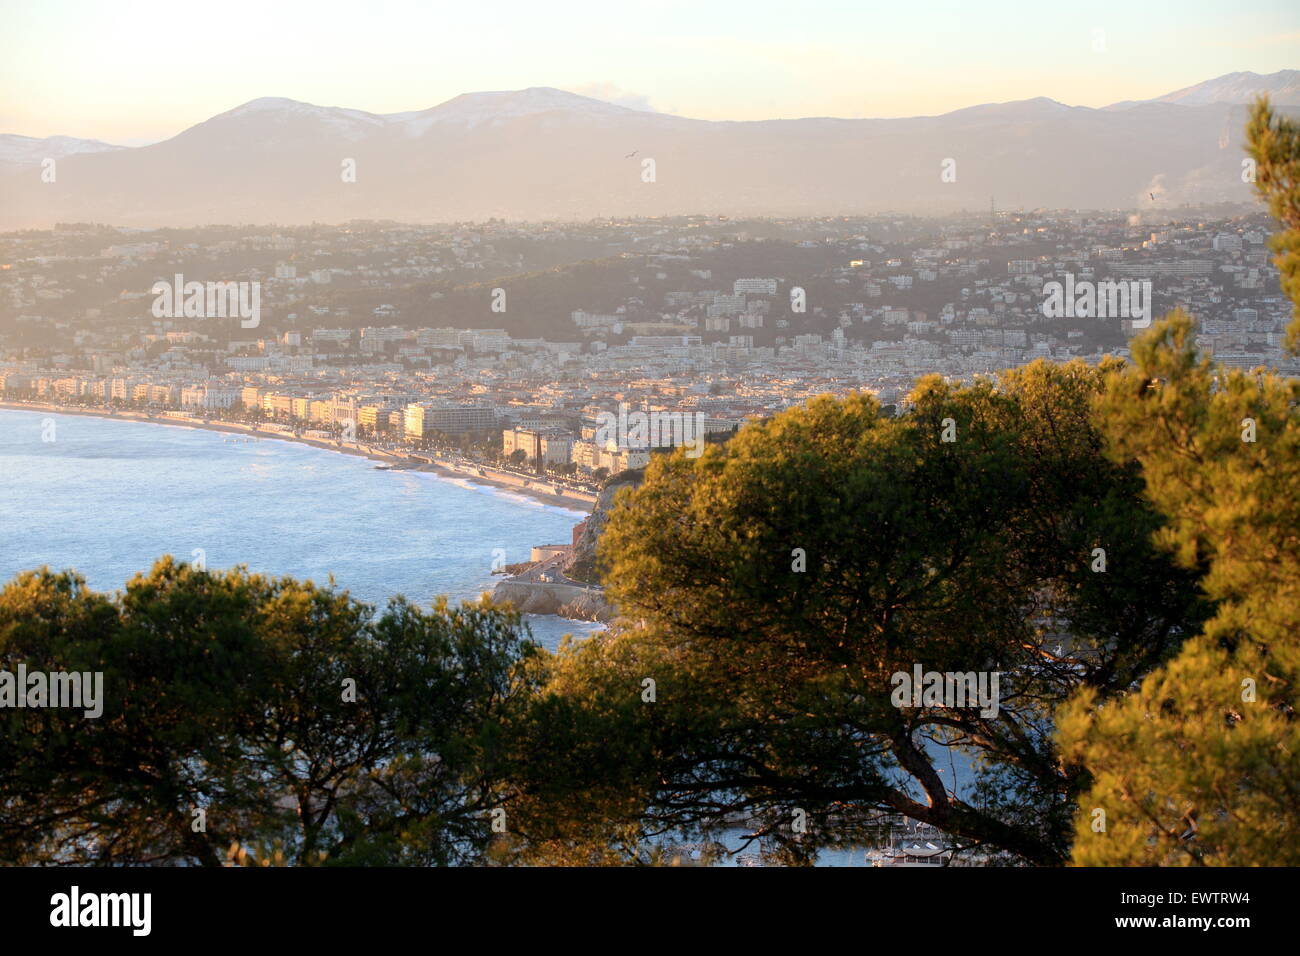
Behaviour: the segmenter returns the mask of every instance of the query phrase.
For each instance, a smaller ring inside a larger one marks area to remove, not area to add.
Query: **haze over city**
[[[190,946],[195,926],[271,945],[370,946],[390,925],[462,929],[505,948],[562,932],[749,946],[746,928],[851,926],[872,945],[1086,944],[1145,928],[1186,929],[1247,945],[1250,929],[1286,921],[1277,871],[1300,859],[1300,8],[1292,2],[739,2],[367,3],[0,0],[0,877],[11,910],[4,934],[89,928]],[[867,904],[843,905],[861,880],[714,876],[745,903],[683,894],[672,872],[645,890],[589,871],[607,868],[922,868],[916,879],[872,873]]]

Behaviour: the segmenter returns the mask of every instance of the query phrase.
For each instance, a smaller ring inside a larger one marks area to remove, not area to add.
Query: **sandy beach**
[[[347,443],[330,439],[309,438],[244,424],[147,414],[133,411],[113,411],[56,405],[47,403],[27,403],[0,401],[0,408],[24,411],[41,411],[63,415],[75,415],[187,427],[298,443],[365,458],[406,470],[428,472],[442,478],[464,480],[521,494],[550,505],[590,512],[596,496],[564,489],[557,495],[548,484],[545,490],[534,487],[531,481],[483,467],[484,475],[477,474],[477,468],[461,470],[432,460],[432,455],[416,455],[392,452],[360,443]]]

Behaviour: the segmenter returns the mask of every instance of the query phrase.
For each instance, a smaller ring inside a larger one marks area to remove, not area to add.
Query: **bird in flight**
[[[625,158],[631,158],[635,156],[639,150],[635,150],[625,156]]]

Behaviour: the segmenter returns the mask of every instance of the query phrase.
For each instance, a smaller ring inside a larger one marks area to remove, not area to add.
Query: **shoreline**
[[[462,479],[481,485],[519,494],[548,505],[590,514],[597,496],[584,497],[578,493],[556,493],[552,490],[541,491],[512,476],[501,475],[489,469],[489,475],[464,472],[432,460],[432,456],[416,456],[411,453],[393,452],[356,443],[347,444],[336,440],[307,438],[238,423],[200,420],[130,411],[113,411],[39,403],[0,401],[0,409],[93,417],[105,419],[177,426],[291,442],[372,460],[384,464],[399,464],[401,470],[425,472],[442,479]]]

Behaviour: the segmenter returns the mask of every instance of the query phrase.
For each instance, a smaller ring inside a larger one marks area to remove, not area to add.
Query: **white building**
[[[241,390],[240,386],[210,384],[206,383],[182,387],[180,400],[181,406],[208,409],[227,409],[238,403],[241,397]]]
[[[747,278],[745,279],[737,279],[733,284],[733,292],[737,295],[747,294],[764,295],[775,295],[777,291],[777,280],[772,278]]]

